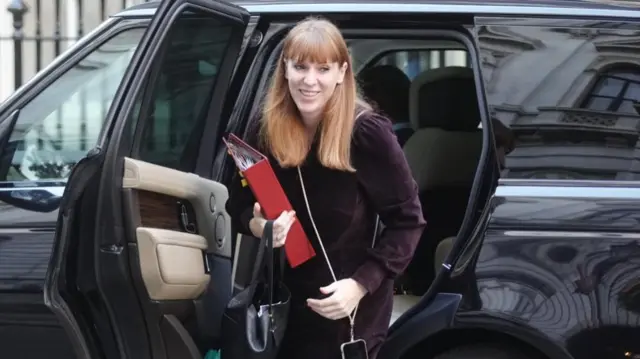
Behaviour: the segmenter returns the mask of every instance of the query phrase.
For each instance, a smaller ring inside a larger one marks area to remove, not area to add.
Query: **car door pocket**
[[[161,229],[140,227],[136,231],[140,259],[140,265],[143,281],[151,300],[164,300],[195,299],[203,293],[209,284],[210,277],[203,269],[207,264],[202,254],[207,248],[207,241],[203,236]]]

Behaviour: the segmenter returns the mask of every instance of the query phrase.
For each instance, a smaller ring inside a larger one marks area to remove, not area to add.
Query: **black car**
[[[256,239],[238,236],[224,210],[228,184],[235,170],[220,141],[228,133],[245,136],[249,120],[258,108],[284,34],[295,22],[310,15],[321,15],[335,22],[344,31],[364,95],[392,118],[419,188],[427,226],[411,265],[397,282],[394,315],[380,359],[562,358],[640,358],[640,10],[626,1],[428,1],[424,0],[388,1],[261,1],[163,0],[125,9],[83,38],[0,106],[0,357],[9,359],[76,358],[195,359],[220,346],[220,317],[230,296],[245,285],[255,252]]]

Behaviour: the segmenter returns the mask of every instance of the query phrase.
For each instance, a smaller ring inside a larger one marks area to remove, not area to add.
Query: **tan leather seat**
[[[390,324],[392,324],[403,314],[412,307],[417,304],[421,297],[422,296],[410,295],[394,295],[392,316]],[[434,257],[434,272],[436,273],[439,271],[442,264],[450,252],[456,238],[455,236],[446,238],[439,243],[436,249]]]
[[[392,316],[390,321],[390,325],[394,323],[399,317],[416,304],[421,298],[421,296],[409,295],[394,295],[393,301],[393,305]]]
[[[413,175],[418,185],[423,211],[427,224],[413,259],[406,272],[406,276],[414,294],[424,294],[435,276],[433,260],[438,243],[447,237],[456,236],[465,214],[470,193],[482,149],[483,139],[482,131],[478,127],[481,120],[478,104],[473,71],[465,67],[447,67],[425,71],[413,80],[410,92],[410,120],[416,131],[405,144],[404,151]]]

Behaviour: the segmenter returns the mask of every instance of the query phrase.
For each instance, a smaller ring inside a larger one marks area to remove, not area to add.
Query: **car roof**
[[[582,16],[590,16],[633,19],[640,16],[640,0],[493,0],[489,1],[475,0],[403,0],[397,1],[385,0],[238,0],[225,0],[231,3],[244,8],[251,13],[387,13],[391,12],[400,13],[456,13],[467,14],[532,16],[547,15],[565,16],[574,18]],[[156,0],[130,7],[114,15],[116,17],[143,16],[153,16],[161,0]]]

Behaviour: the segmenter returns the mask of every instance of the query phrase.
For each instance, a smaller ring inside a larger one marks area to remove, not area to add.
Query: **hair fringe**
[[[263,106],[259,138],[262,145],[269,150],[282,167],[296,167],[304,162],[310,148],[310,144],[298,110],[290,94],[285,75],[284,59],[293,57],[297,61],[348,63],[347,69],[342,84],[337,85],[335,90],[325,107],[322,119],[318,129],[320,137],[317,151],[318,159],[323,166],[333,169],[356,172],[351,163],[351,140],[354,127],[357,107],[372,109],[358,94],[358,88],[352,69],[352,61],[346,43],[339,30],[331,22],[313,16],[300,22],[291,30],[285,39],[283,49],[270,82],[270,89],[267,94]]]

